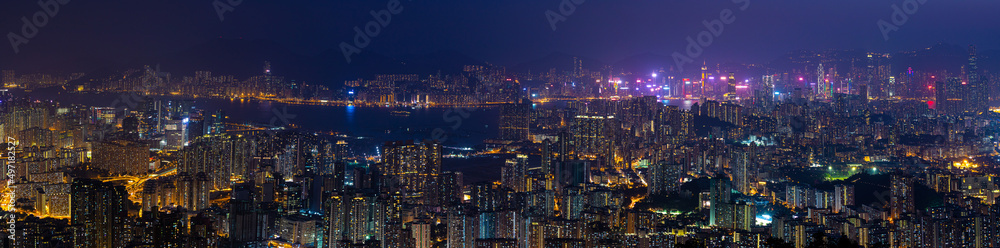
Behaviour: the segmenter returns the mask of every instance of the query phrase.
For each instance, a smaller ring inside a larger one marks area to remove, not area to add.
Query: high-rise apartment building
[[[383,148],[383,164],[381,170],[390,182],[390,188],[403,193],[410,197],[423,197],[429,192],[435,190],[436,179],[440,173],[441,167],[441,145],[433,142],[416,143],[412,141],[399,141],[397,142],[387,142]]]
[[[526,99],[522,99],[520,102],[507,104],[502,105],[500,109],[499,138],[503,140],[518,141],[523,141],[529,139],[529,128],[531,121],[531,112],[532,104],[530,100]]]
[[[74,235],[75,247],[104,248],[108,247],[115,248],[123,248],[130,239],[128,224],[128,207],[131,203],[128,198],[128,194],[124,186],[115,186],[110,183],[87,179],[77,179],[71,185],[71,223],[77,227]]]

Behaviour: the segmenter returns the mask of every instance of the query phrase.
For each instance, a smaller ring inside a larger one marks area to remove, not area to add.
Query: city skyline
[[[996,1],[850,0],[835,2],[730,0],[665,2],[572,0],[489,2],[352,1],[348,2],[264,2],[243,0],[96,2],[41,0],[7,3],[0,10],[0,30],[7,30],[9,49],[0,47],[0,157],[7,169],[0,177],[0,215],[2,247],[173,248],[608,248],[698,247],[765,248],[1000,247],[1000,40]]]

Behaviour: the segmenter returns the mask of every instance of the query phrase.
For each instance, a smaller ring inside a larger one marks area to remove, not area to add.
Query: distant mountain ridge
[[[510,71],[522,73],[532,72],[533,73],[539,73],[546,72],[552,68],[555,68],[557,72],[568,71],[573,71],[573,58],[575,57],[581,60],[582,68],[589,70],[601,70],[606,64],[601,61],[594,59],[580,56],[576,56],[564,53],[554,52],[546,55],[546,56],[520,63],[509,67]]]
[[[360,78],[369,78],[376,74],[417,74],[426,75],[438,73],[453,74],[461,72],[465,65],[486,65],[483,61],[477,60],[455,51],[442,51],[414,56],[407,59],[392,58],[370,51],[365,51],[352,57],[352,62],[348,63],[340,49],[329,49],[313,56],[300,55],[277,43],[259,40],[227,39],[218,39],[175,53],[160,57],[139,59],[126,65],[111,66],[115,69],[140,68],[144,65],[160,65],[162,71],[172,73],[175,77],[193,75],[195,71],[211,71],[215,75],[232,75],[240,79],[262,74],[265,61],[270,62],[272,71],[276,75],[302,82],[317,83],[332,86],[338,86],[345,81]],[[114,69],[100,69],[94,72],[105,73]]]
[[[301,82],[339,87],[344,81],[371,77],[376,74],[413,74],[428,75],[440,73],[447,74],[460,74],[465,65],[489,65],[484,61],[453,50],[446,50],[397,58],[388,57],[373,51],[364,50],[353,56],[352,63],[347,63],[340,49],[330,49],[312,56],[298,54],[275,42],[264,40],[224,39],[220,38],[177,52],[153,58],[134,59],[127,62],[113,62],[88,72],[85,80],[104,78],[114,72],[131,68],[140,68],[144,65],[159,65],[162,71],[171,73],[176,77],[193,75],[195,71],[211,71],[216,75],[232,75],[241,79],[262,74],[264,62],[269,60],[274,74]],[[582,60],[583,68],[592,71],[603,71],[610,66],[616,72],[652,73],[662,68],[668,72],[674,70],[674,62],[670,56],[647,53],[631,56],[609,64],[597,59],[556,52],[508,67],[508,71],[542,73],[554,68],[559,72],[573,71],[573,57]],[[925,49],[894,53],[894,71],[900,72],[909,67],[922,71],[946,70],[957,73],[967,64],[968,55],[967,46],[940,43]],[[1000,50],[980,51],[980,70],[995,72],[1000,68]],[[771,66],[780,66],[772,62]]]

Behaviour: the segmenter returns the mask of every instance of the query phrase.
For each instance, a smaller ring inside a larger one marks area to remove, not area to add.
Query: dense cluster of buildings
[[[0,136],[14,140],[15,162],[15,172],[0,175],[9,184],[0,200],[4,212],[16,215],[16,232],[4,243],[16,247],[406,247],[418,248],[677,247],[805,247],[825,242],[867,247],[1000,247],[997,165],[1000,116],[989,109],[993,81],[978,69],[975,48],[961,73],[907,71],[900,76],[891,68],[890,54],[835,52],[793,54],[788,63],[801,68],[775,73],[754,65],[704,65],[697,80],[664,69],[651,74],[588,70],[576,59],[571,71],[534,74],[510,73],[500,67],[469,65],[459,75],[378,75],[372,80],[349,81],[339,93],[277,77],[265,65],[265,74],[244,81],[200,71],[175,87],[169,75],[147,68],[100,80],[88,90],[126,92],[112,107],[95,107],[17,98],[0,91]],[[460,158],[446,156],[455,149],[433,140],[380,140],[374,154],[355,150],[350,137],[227,120],[224,112],[196,110],[190,101],[158,99],[140,93],[168,89],[181,95],[339,101],[362,105],[496,105],[498,133]],[[465,168],[485,168],[476,163],[492,160],[488,180],[470,181],[465,176],[479,171],[445,169],[448,158]]]
[[[4,88],[36,89],[55,86],[65,85],[71,81],[79,79],[83,77],[84,73],[73,73],[62,75],[42,73],[19,74],[14,70],[2,70],[0,73],[0,85]]]

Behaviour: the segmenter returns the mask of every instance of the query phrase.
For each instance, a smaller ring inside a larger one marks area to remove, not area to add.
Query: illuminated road
[[[13,209],[9,206],[13,206],[13,200],[14,196],[12,191],[10,187],[5,187],[0,193],[3,196],[0,196],[0,209],[2,209],[5,211],[10,211]]]
[[[157,178],[162,176],[166,176],[175,175],[177,172],[176,167],[163,170],[157,173],[150,174],[143,177],[129,176],[106,177],[98,178],[104,182],[111,182],[126,181],[126,189],[129,194],[129,199],[134,202],[141,203],[142,199],[142,194],[140,194],[143,188],[144,183],[148,180]]]

